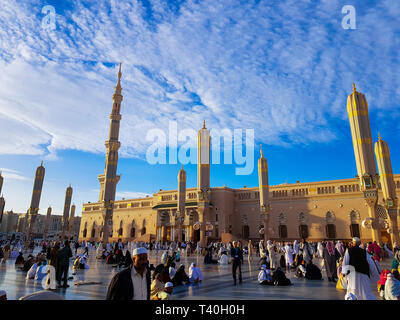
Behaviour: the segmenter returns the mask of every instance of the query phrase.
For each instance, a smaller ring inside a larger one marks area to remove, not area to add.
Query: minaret
[[[4,212],[5,204],[5,200],[2,195],[0,198],[0,225],[2,222]]]
[[[119,180],[119,176],[117,175],[118,155],[118,151],[120,147],[119,136],[119,132],[121,116],[120,111],[122,99],[123,101],[122,90],[120,81],[122,76],[121,69],[121,63],[119,68],[117,84],[113,96],[113,103],[112,112],[110,115],[110,122],[109,139],[105,142],[106,150],[106,154],[104,176],[100,194],[100,201],[102,201],[104,206],[104,214],[103,212],[104,221],[103,244],[108,243],[113,214],[113,204],[115,200],[116,186]]]
[[[3,182],[3,178],[1,170],[0,173],[0,195],[2,191]]]
[[[378,222],[375,218],[376,207],[378,198],[378,178],[372,140],[368,109],[368,104],[364,94],[357,92],[356,89],[355,84],[353,84],[353,93],[348,96],[347,103],[347,108],[351,130],[356,163],[359,180],[360,188],[364,195],[365,201],[368,207],[369,217],[372,223],[371,225],[372,239],[374,241],[381,242],[381,237],[380,228]]]
[[[206,223],[209,209],[210,195],[210,150],[211,142],[210,131],[206,127],[204,120],[203,127],[198,132],[198,161],[197,174],[198,204],[198,208],[200,227],[200,241],[202,246],[205,246],[207,244],[207,240],[205,232],[206,230]]]
[[[390,233],[392,244],[399,241],[399,233],[397,220],[398,208],[398,200],[396,194],[396,189],[393,174],[391,162],[390,151],[387,143],[381,139],[380,133],[379,135],[379,140],[375,144],[375,153],[377,161],[382,189],[384,203],[389,215],[390,219],[390,223],[391,233]]]
[[[177,209],[178,235],[178,241],[181,242],[182,240],[182,228],[184,220],[186,215],[185,213],[186,195],[186,173],[182,166],[182,167],[178,174],[178,187],[177,194],[178,202]]]
[[[203,124],[203,128],[198,131],[198,166],[197,175],[198,173],[197,182],[197,188],[200,190],[208,190],[210,186],[210,148],[211,142],[210,131],[206,128],[204,120]]]
[[[74,203],[71,207],[70,217],[69,224],[69,230],[70,236],[75,236],[74,231],[74,219],[75,211],[76,207]]]
[[[28,244],[31,239],[33,227],[34,223],[35,224],[38,213],[42,189],[45,173],[45,169],[43,166],[43,160],[39,166],[36,171],[35,178],[32,195],[30,208],[29,208],[27,213],[26,240]]]
[[[1,224],[3,216],[5,204],[5,201],[2,195],[0,198],[0,224]],[[2,173],[0,170],[0,195],[1,193],[3,184],[3,180]]]
[[[269,229],[269,192],[268,171],[268,167],[267,160],[263,156],[262,146],[260,146],[260,152],[261,156],[258,161],[259,190],[260,208],[260,213],[264,222],[264,237],[265,241],[270,240]]]
[[[47,239],[48,233],[49,228],[51,219],[51,215],[52,209],[50,205],[47,210],[46,220],[45,222],[44,234],[43,236],[45,241]]]
[[[72,189],[71,185],[68,186],[66,190],[65,201],[62,222],[63,220],[62,236],[61,240],[64,241],[67,236],[69,228],[69,213],[71,202],[73,189]]]

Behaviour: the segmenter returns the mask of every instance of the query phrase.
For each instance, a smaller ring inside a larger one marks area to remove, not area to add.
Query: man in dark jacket
[[[133,251],[132,257],[133,265],[121,271],[114,276],[110,283],[107,294],[106,300],[150,300],[150,271],[148,267],[148,260],[146,248],[138,248]]]
[[[233,243],[233,248],[231,248],[232,266],[232,273],[234,281],[234,285],[236,285],[236,271],[238,267],[239,269],[239,281],[240,285],[242,283],[242,279],[241,264],[243,260],[243,256],[241,248],[238,247],[238,243],[239,242],[235,241]]]
[[[68,278],[69,260],[72,256],[72,251],[68,240],[65,240],[64,244],[65,244],[63,248],[59,250],[58,263],[59,272],[57,282],[58,280],[58,286],[61,287],[61,282],[63,279],[63,288],[67,288],[70,286],[67,284]]]

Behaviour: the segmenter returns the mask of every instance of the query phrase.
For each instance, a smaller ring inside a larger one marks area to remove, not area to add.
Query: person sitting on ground
[[[185,271],[185,265],[181,264],[179,268],[176,272],[174,277],[172,278],[172,282],[174,286],[174,287],[189,283],[189,278]]]
[[[32,265],[30,269],[28,271],[26,277],[26,279],[34,279],[35,277],[38,266],[38,263],[35,261]]]
[[[321,271],[316,265],[312,263],[312,260],[309,260],[308,264],[306,266],[306,271],[305,278],[309,280],[322,280],[322,275]]]
[[[20,267],[21,270],[25,272],[28,272],[31,268],[34,263],[34,259],[32,255],[29,255],[22,268]]]
[[[23,265],[25,261],[23,255],[22,251],[21,253],[20,251],[19,254],[17,258],[16,257],[15,265]]]
[[[196,263],[192,263],[189,269],[189,278],[191,283],[198,283],[202,281],[203,281],[203,277],[201,269],[198,267],[196,267]]]
[[[391,270],[385,269],[380,273],[380,278],[378,282],[377,281],[377,286],[378,294],[379,292],[382,297],[384,294],[384,290],[385,284],[387,280],[387,275],[392,272],[389,271]]]
[[[221,265],[225,265],[229,264],[229,261],[227,256],[227,252],[225,251],[224,250],[221,254],[221,256],[219,260],[218,261],[219,264]]]
[[[174,286],[173,283],[169,282],[167,282],[164,287],[164,290],[158,293],[155,299],[153,300],[174,300],[173,296],[172,295],[173,290]]]
[[[154,279],[151,285],[150,300],[155,300],[158,298],[156,297],[158,293],[163,291],[165,286],[165,283],[168,282],[169,279],[168,270],[165,266],[161,271],[160,273],[156,274]]]
[[[216,264],[219,262],[216,260],[212,259],[212,250],[208,249],[207,248],[207,252],[204,258],[204,264]]]
[[[301,264],[296,268],[296,271],[294,276],[297,278],[305,278],[306,273],[306,269],[304,265],[305,264],[304,259]]]
[[[272,276],[271,271],[270,269],[267,269],[267,267],[265,264],[261,266],[261,270],[258,276],[258,281],[260,285],[274,285]]]
[[[106,264],[115,264],[116,262],[116,257],[114,253],[110,253],[107,257],[106,260]]]
[[[286,286],[291,285],[291,283],[290,279],[286,278],[285,274],[281,269],[279,266],[273,273],[273,277],[272,275],[274,285],[277,286]]]
[[[391,273],[387,274],[387,279],[385,284],[385,288],[384,295],[385,300],[400,300],[400,282],[397,278],[396,280],[395,274]]]
[[[47,262],[45,261],[41,261],[36,271],[35,276],[35,280],[41,281],[47,274]]]

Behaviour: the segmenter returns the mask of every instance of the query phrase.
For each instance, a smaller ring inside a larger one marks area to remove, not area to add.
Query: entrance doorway
[[[388,247],[389,245],[391,249],[392,247],[391,238],[388,232],[384,229],[381,230],[381,235],[382,243],[387,243]]]
[[[193,241],[196,242],[200,241],[200,229],[198,230],[193,230]]]

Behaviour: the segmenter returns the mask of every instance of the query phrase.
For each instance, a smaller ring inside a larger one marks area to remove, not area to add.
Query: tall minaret
[[[205,246],[207,244],[207,240],[205,232],[206,230],[206,223],[208,215],[210,198],[210,150],[211,142],[210,131],[206,128],[204,120],[203,124],[203,128],[198,131],[198,159],[197,178],[198,200],[198,205],[200,228],[200,241],[202,246]]]
[[[62,237],[62,241],[64,241],[66,236],[67,236],[69,229],[69,214],[72,197],[73,190],[71,186],[71,185],[68,186],[66,190],[65,201],[63,215],[62,222],[63,220]]]
[[[113,214],[113,204],[115,200],[116,186],[119,180],[119,176],[117,176],[118,155],[118,151],[120,147],[119,136],[119,132],[121,116],[120,112],[122,99],[123,101],[122,90],[120,81],[122,76],[121,69],[121,63],[119,68],[117,84],[113,96],[113,103],[112,112],[110,115],[110,121],[109,139],[105,142],[106,150],[106,154],[104,176],[104,180],[100,196],[104,206],[104,221],[103,244],[108,243]]]
[[[182,166],[182,167],[178,174],[178,188],[177,193],[178,203],[177,207],[178,233],[178,241],[181,242],[182,240],[182,227],[186,214],[185,215],[186,193],[186,173]]]
[[[372,239],[374,241],[381,242],[381,238],[380,227],[376,218],[376,209],[378,197],[378,178],[372,140],[368,109],[368,104],[364,94],[357,92],[356,89],[355,84],[353,84],[353,93],[348,96],[347,103],[347,108],[351,130],[356,163],[359,180],[360,188],[364,195],[365,201],[368,207],[369,217],[372,223],[371,225]]]
[[[0,198],[0,224],[1,224],[3,216],[5,204],[5,201],[2,195]],[[0,195],[1,193],[3,184],[3,180],[2,173],[0,170]]]
[[[198,190],[208,190],[210,186],[210,148],[211,142],[210,131],[206,128],[204,120],[203,124],[203,128],[198,131],[198,156],[197,185]]]
[[[3,182],[3,178],[1,170],[0,173],[0,195],[2,191]]]
[[[397,220],[398,208],[398,200],[396,194],[396,189],[393,174],[391,162],[390,151],[387,143],[381,139],[380,133],[379,136],[379,140],[375,144],[375,153],[378,165],[379,172],[383,195],[383,200],[388,211],[390,219],[390,223],[391,233],[390,233],[392,244],[399,241],[399,233]]]
[[[74,219],[75,211],[76,207],[74,203],[71,207],[70,217],[69,224],[69,232],[71,236],[75,236],[74,233]]]
[[[0,225],[2,222],[4,212],[5,204],[5,200],[2,195],[0,198]]]
[[[268,167],[267,160],[263,156],[262,146],[260,146],[260,152],[261,156],[258,161],[259,190],[260,208],[260,213],[264,222],[264,237],[265,241],[270,240],[269,229],[269,192],[268,171]]]
[[[29,243],[31,239],[33,226],[35,224],[36,218],[38,214],[39,206],[44,178],[45,174],[45,169],[43,166],[43,160],[39,166],[36,171],[35,178],[32,195],[30,208],[28,210],[27,214],[28,216],[26,230],[26,241]]]
[[[43,236],[45,241],[47,239],[49,227],[50,226],[51,216],[52,209],[50,205],[47,210],[47,213],[45,223],[44,234]]]

